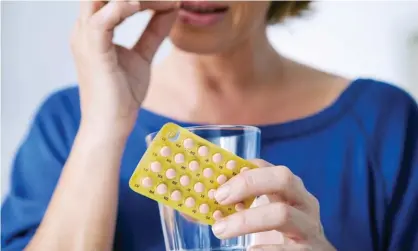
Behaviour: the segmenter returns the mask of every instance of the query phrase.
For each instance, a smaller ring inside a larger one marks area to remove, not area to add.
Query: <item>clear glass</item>
[[[220,240],[214,236],[210,226],[190,221],[177,211],[160,203],[159,206],[160,214],[166,249],[168,251],[244,251],[252,244],[252,236],[248,235],[226,240]],[[209,126],[199,126],[185,128],[195,134],[235,154],[245,159],[250,159],[259,158],[260,152],[260,137],[261,133],[258,128],[250,126],[224,126],[213,125]],[[146,137],[146,142],[149,145],[158,132],[154,132]]]

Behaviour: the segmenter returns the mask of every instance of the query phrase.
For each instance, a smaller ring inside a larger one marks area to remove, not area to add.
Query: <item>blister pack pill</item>
[[[129,185],[132,190],[138,193],[177,210],[205,224],[212,225],[217,220],[221,218],[250,207],[256,197],[250,198],[238,204],[225,206],[218,204],[214,198],[214,194],[217,188],[234,176],[241,172],[258,167],[254,164],[237,156],[222,148],[173,123],[166,123],[155,137],[138,164],[129,181]]]

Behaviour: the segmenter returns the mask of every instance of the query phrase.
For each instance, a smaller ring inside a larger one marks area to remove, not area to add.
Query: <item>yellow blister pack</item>
[[[236,205],[222,206],[215,201],[214,196],[216,189],[238,173],[249,169],[258,168],[255,164],[243,159],[173,123],[169,123],[164,125],[155,137],[140,161],[132,175],[129,184],[130,188],[136,192],[175,209],[205,224],[212,225],[216,220],[236,212],[250,207],[255,198],[250,198]]]

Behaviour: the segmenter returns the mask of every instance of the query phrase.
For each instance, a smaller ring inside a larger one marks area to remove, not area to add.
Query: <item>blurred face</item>
[[[266,26],[266,15],[271,1],[183,1],[181,7],[178,18],[171,32],[170,37],[174,45],[180,49],[189,52],[202,54],[219,53],[230,49],[242,42],[252,38],[257,38],[258,34],[263,34]]]

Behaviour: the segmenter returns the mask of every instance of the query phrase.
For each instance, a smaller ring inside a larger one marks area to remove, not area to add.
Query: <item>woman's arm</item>
[[[34,237],[26,249],[29,250],[111,250],[115,226],[118,194],[119,169],[120,161],[124,148],[126,137],[121,135],[117,132],[99,133],[86,126],[81,125],[71,153],[66,163],[59,181],[43,220]]]
[[[76,65],[80,90],[81,124],[70,154],[65,164],[57,186],[40,225],[26,250],[58,251],[104,251],[112,249],[116,217],[118,193],[119,168],[126,141],[135,123],[138,111],[148,88],[150,73],[150,64],[157,49],[169,32],[176,16],[173,10],[176,4],[172,1],[167,2],[111,1],[106,4],[102,1],[82,1],[81,6],[81,13],[72,37],[72,47]],[[131,50],[112,43],[114,28],[126,18],[144,9],[152,9],[158,11],[150,21],[141,38]]]

